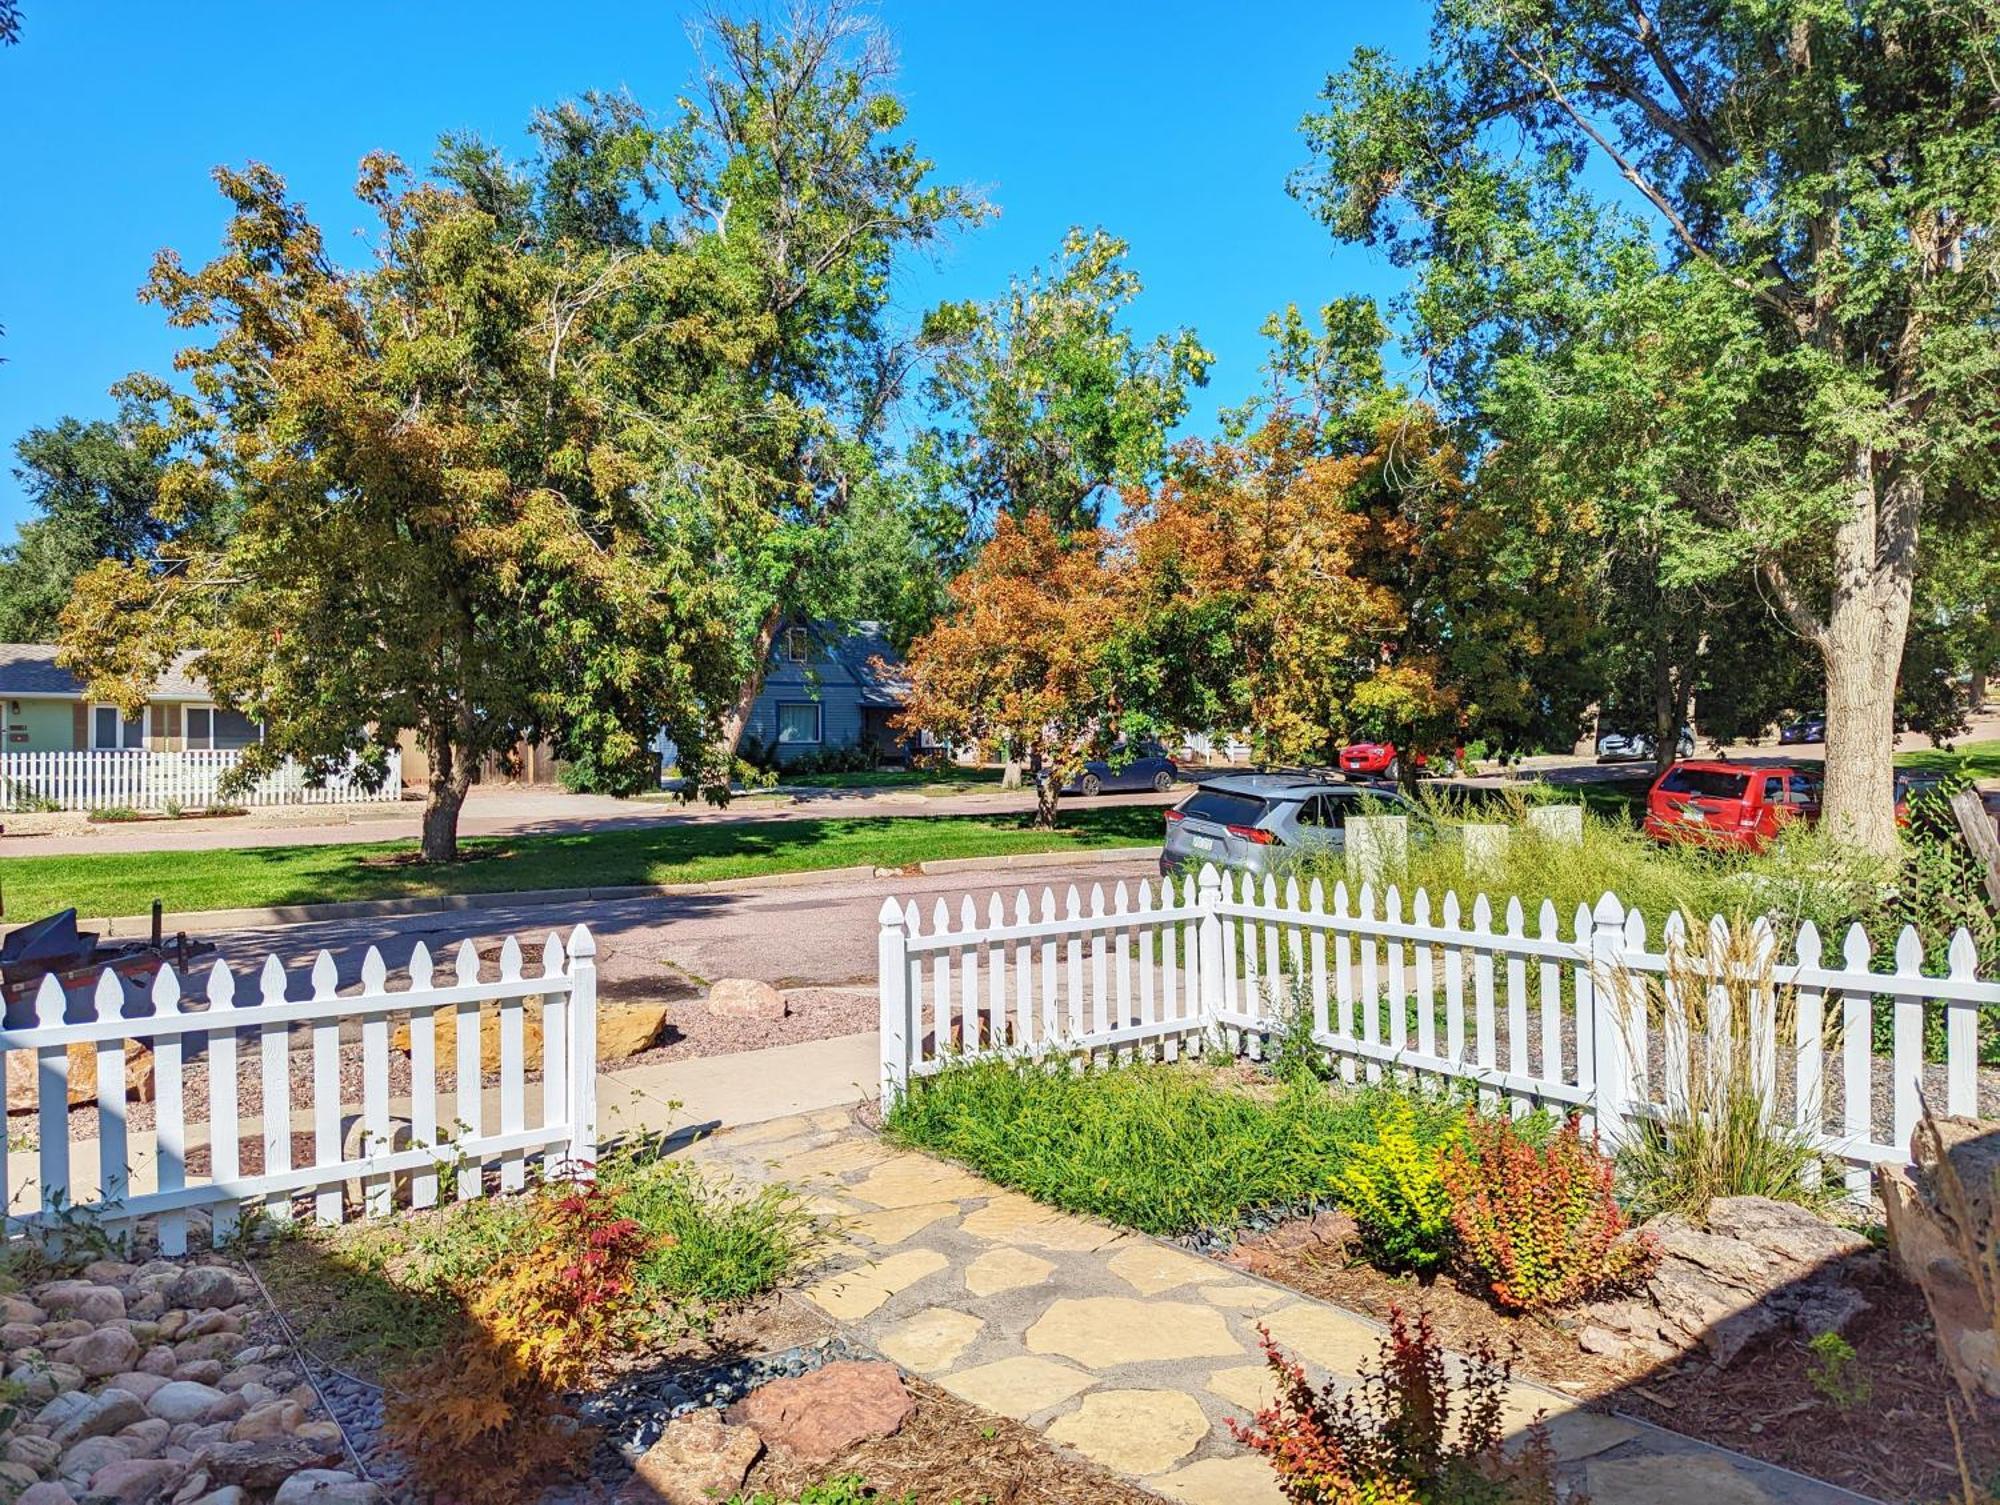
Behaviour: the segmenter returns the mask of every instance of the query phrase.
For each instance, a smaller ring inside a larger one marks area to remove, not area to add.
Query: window
[[[1680,766],[1671,770],[1659,787],[1665,793],[1690,794],[1700,797],[1727,800],[1742,799],[1749,785],[1749,774],[1714,769]]]
[[[810,646],[807,632],[801,628],[792,628],[786,632],[786,655],[790,662],[803,664],[809,662],[810,654]]]
[[[817,744],[821,742],[821,705],[816,702],[780,702],[777,709],[778,742],[782,745]]]
[[[1317,795],[1309,798],[1302,803],[1298,821],[1301,826],[1316,828],[1343,828],[1350,800],[1344,795]]]
[[[264,735],[261,724],[238,712],[215,706],[188,706],[185,712],[185,746],[191,750],[238,750],[258,744]]]
[[[124,718],[115,706],[93,706],[91,718],[91,746],[93,750],[132,750],[143,749],[145,742],[143,711],[138,718]]]
[[[1262,818],[1265,808],[1265,802],[1257,797],[1205,789],[1194,794],[1178,808],[1184,816],[1224,826],[1233,825],[1253,826]]]

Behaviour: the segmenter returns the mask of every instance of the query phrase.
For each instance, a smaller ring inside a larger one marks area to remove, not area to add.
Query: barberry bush
[[[1538,1421],[1511,1457],[1504,1451],[1503,1400],[1512,1364],[1497,1357],[1490,1343],[1474,1348],[1455,1387],[1429,1315],[1393,1308],[1377,1364],[1362,1371],[1359,1390],[1337,1396],[1334,1383],[1314,1387],[1300,1364],[1286,1356],[1261,1326],[1263,1352],[1276,1380],[1276,1399],[1247,1425],[1231,1419],[1229,1425],[1240,1442],[1270,1461],[1281,1491],[1292,1505],[1556,1505],[1553,1452]]]
[[[1448,1254],[1452,1230],[1450,1201],[1441,1172],[1441,1149],[1455,1139],[1459,1130],[1456,1120],[1447,1119],[1442,1127],[1406,1094],[1385,1094],[1375,1100],[1376,1109],[1365,1137],[1356,1141],[1333,1176],[1334,1194],[1355,1220],[1362,1247],[1372,1263],[1388,1270],[1429,1274],[1440,1267]]]
[[[1441,1170],[1459,1257],[1504,1309],[1540,1312],[1588,1299],[1641,1278],[1654,1260],[1653,1245],[1645,1236],[1628,1237],[1628,1219],[1614,1196],[1614,1164],[1583,1136],[1578,1116],[1572,1115],[1540,1145],[1505,1117],[1486,1119],[1468,1111],[1465,1134],[1444,1151]]]

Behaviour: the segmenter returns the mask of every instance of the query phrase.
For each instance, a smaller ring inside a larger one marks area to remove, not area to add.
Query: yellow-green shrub
[[[1441,1165],[1442,1151],[1463,1132],[1459,1121],[1422,1111],[1414,1100],[1396,1093],[1378,1096],[1369,1136],[1356,1142],[1334,1176],[1336,1196],[1353,1217],[1369,1260],[1386,1269],[1430,1273],[1443,1263],[1452,1234],[1451,1203],[1444,1184]]]

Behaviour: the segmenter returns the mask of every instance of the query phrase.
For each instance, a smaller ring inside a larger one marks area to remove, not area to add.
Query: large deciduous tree
[[[538,737],[609,769],[647,766],[653,729],[665,724],[685,750],[709,746],[713,705],[732,682],[726,599],[703,562],[656,524],[636,421],[622,399],[643,371],[699,370],[716,360],[717,329],[697,319],[632,321],[637,288],[657,313],[682,273],[670,257],[540,237],[454,184],[413,181],[392,158],[366,160],[357,192],[380,220],[373,265],[350,271],[334,263],[315,224],[266,167],[216,173],[232,211],[221,256],[194,270],[162,251],[143,294],[178,327],[210,334],[177,358],[189,390],[135,377],[130,390],[165,405],[169,418],[148,444],[175,452],[160,488],[159,513],[181,523],[229,503],[233,528],[210,547],[163,546],[159,561],[107,561],[82,576],[63,619],[65,660],[87,674],[93,695],[134,704],[175,651],[195,649],[194,667],[223,701],[266,722],[266,739],[245,758],[252,770],[289,756],[321,771],[353,759],[377,766],[402,730],[413,730],[432,762],[421,849],[431,861],[455,856],[457,816],[481,761]]]
[[[1407,72],[1366,51],[1328,83],[1326,109],[1306,122],[1317,163],[1295,185],[1339,236],[1381,245],[1425,273],[1412,307],[1414,340],[1449,382],[1493,373],[1493,363],[1554,333],[1523,318],[1519,293],[1532,267],[1589,306],[1601,286],[1560,249],[1595,200],[1619,199],[1650,220],[1647,237],[1619,236],[1655,262],[1624,282],[1656,301],[1639,335],[1698,350],[1718,389],[1703,419],[1712,489],[1674,498],[1673,574],[1694,578],[1748,561],[1824,664],[1829,722],[1825,818],[1874,851],[1893,847],[1891,776],[1897,671],[1907,635],[1926,516],[1949,491],[1992,481],[2000,419],[2000,171],[2000,7],[1993,0],[1740,3],[1444,0],[1437,8],[1431,61]],[[1571,452],[1606,442],[1603,433],[1571,430]]]

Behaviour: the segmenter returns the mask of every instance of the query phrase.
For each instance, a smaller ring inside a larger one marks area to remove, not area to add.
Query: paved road
[[[587,922],[599,940],[602,969],[609,975],[631,967],[672,968],[692,979],[750,976],[784,986],[869,983],[875,976],[878,915],[884,897],[914,898],[927,916],[937,897],[948,898],[955,914],[960,894],[972,893],[983,905],[988,892],[1053,889],[1153,876],[1150,860],[991,868],[945,875],[838,881],[570,905],[541,905],[246,929],[215,934],[220,953],[235,966],[259,965],[266,954],[277,954],[288,967],[305,966],[322,947],[333,952],[343,984],[356,978],[367,945],[378,944],[392,970],[402,968],[418,939],[437,954],[465,939],[494,942],[510,934],[537,938]]]

